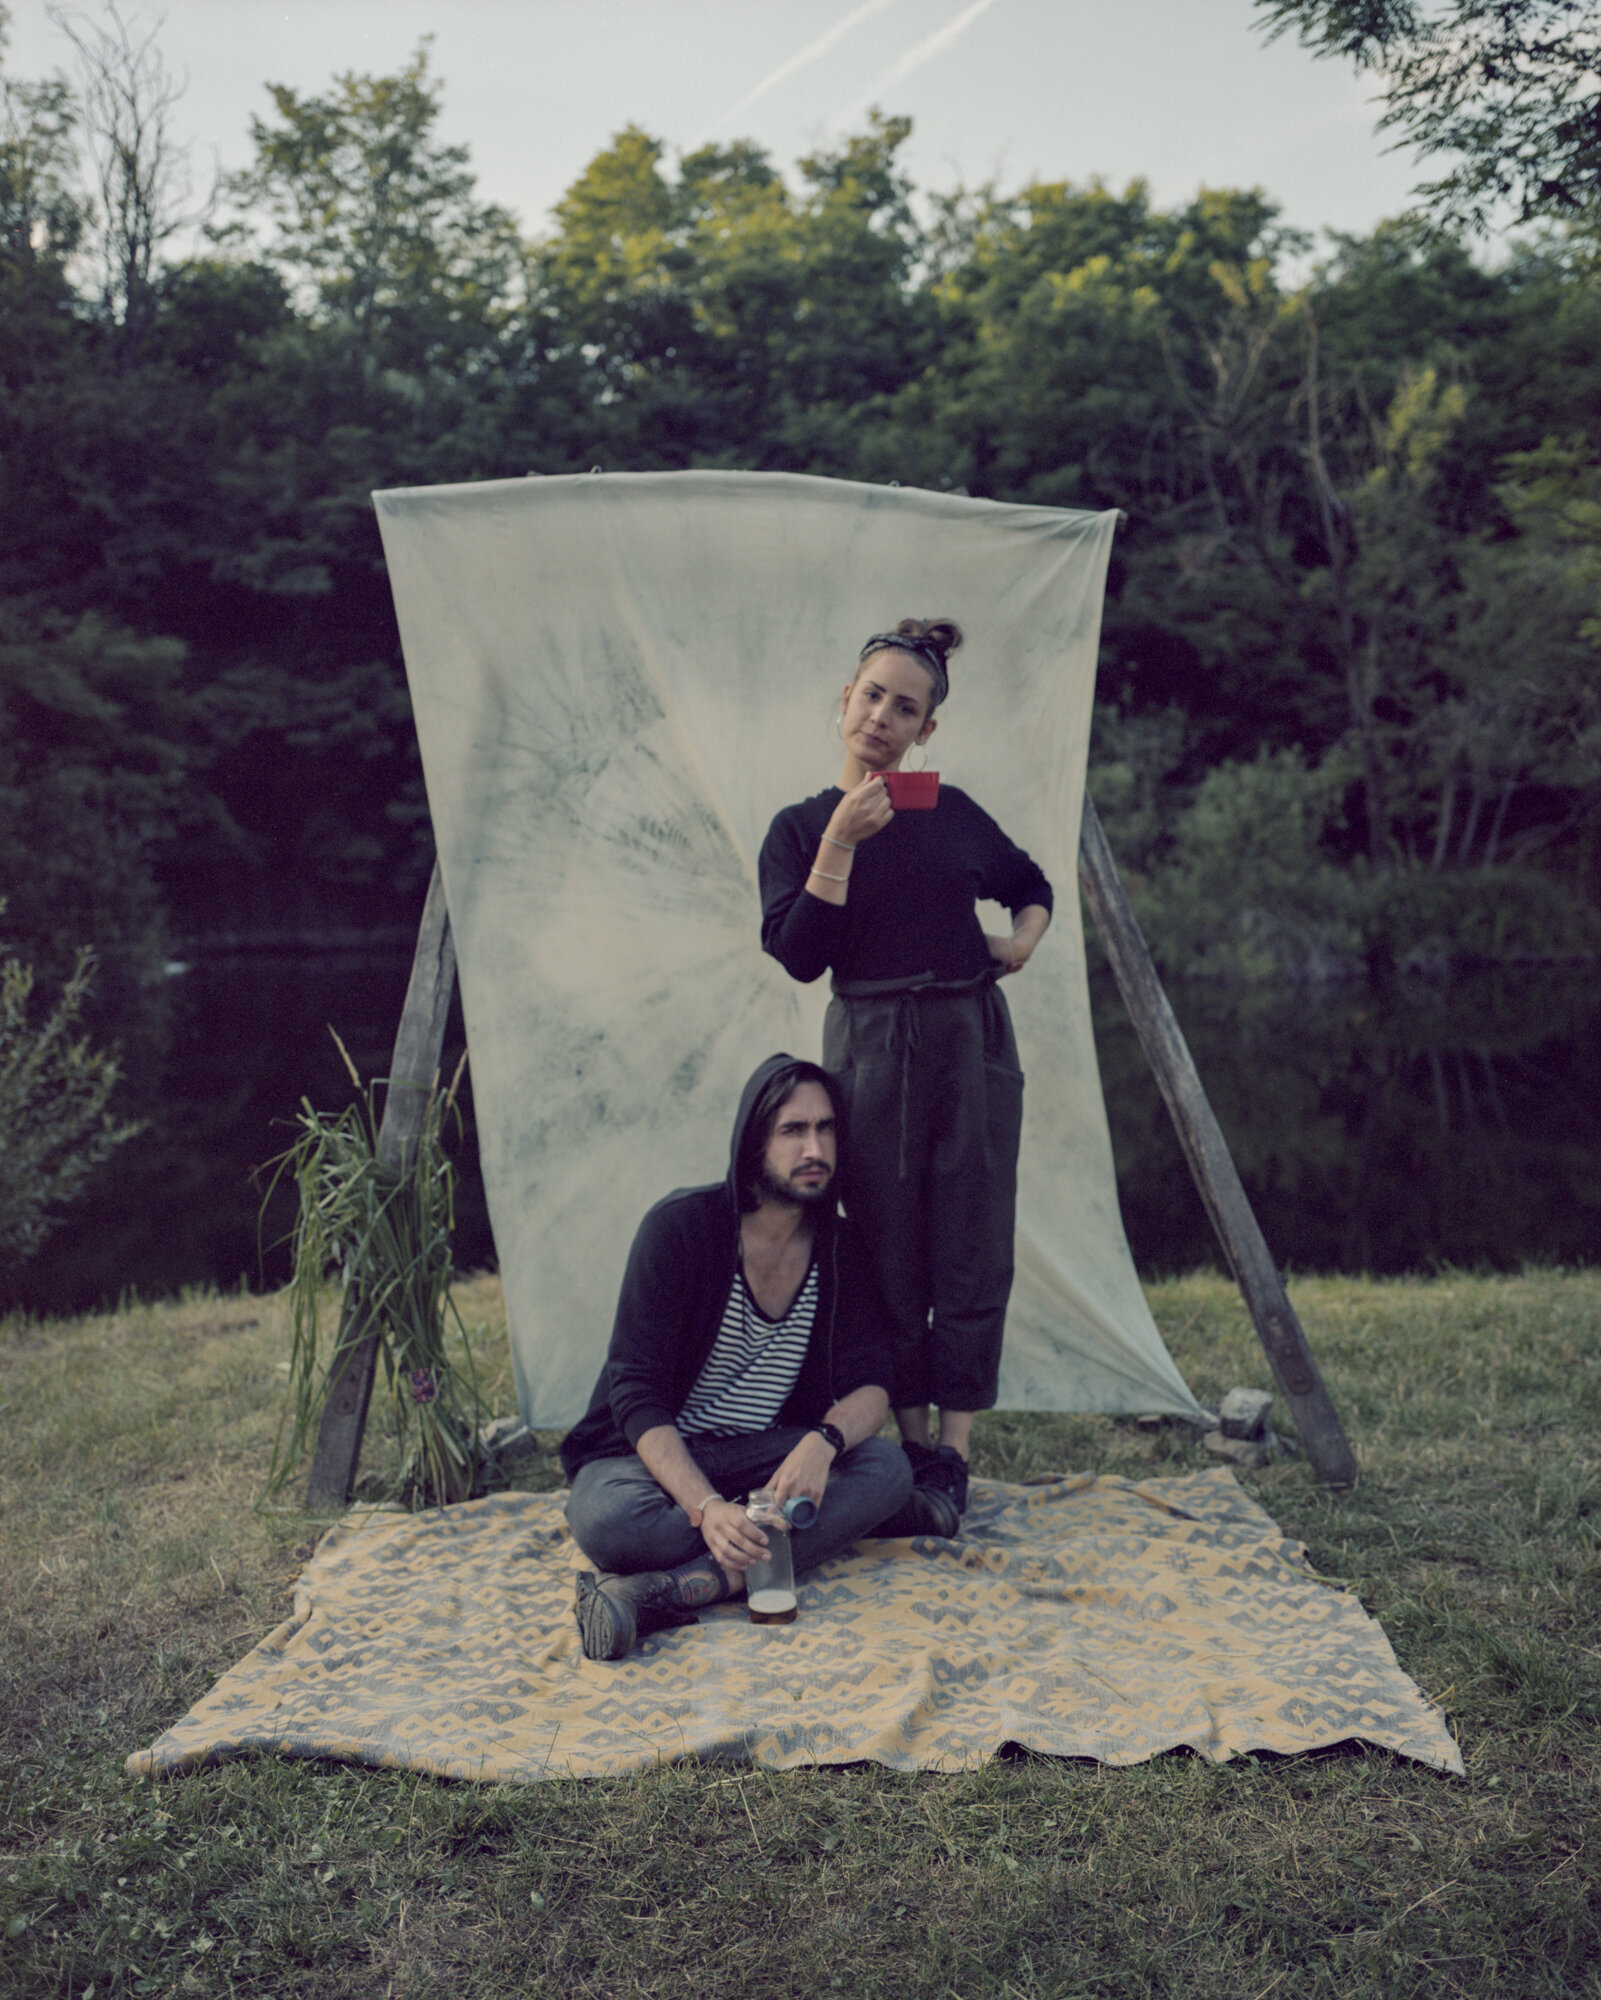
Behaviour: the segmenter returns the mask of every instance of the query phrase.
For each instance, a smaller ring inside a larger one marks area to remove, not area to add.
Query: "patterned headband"
[[[936,707],[946,699],[949,691],[948,673],[943,652],[931,640],[895,632],[877,634],[871,637],[860,650],[858,664],[863,663],[873,652],[887,648],[906,651],[927,667],[934,680],[934,697],[931,707]]]

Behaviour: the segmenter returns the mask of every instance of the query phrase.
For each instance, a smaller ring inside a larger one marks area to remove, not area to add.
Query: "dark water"
[[[1601,983],[1594,976],[1503,974],[1381,991],[1248,995],[1178,984],[1171,995],[1266,1236],[1280,1262],[1303,1271],[1401,1272],[1439,1267],[1508,1268],[1527,1260],[1594,1263],[1601,1254]],[[299,960],[253,956],[194,967],[170,982],[163,1044],[142,1061],[142,1101],[151,1128],[118,1155],[34,1262],[12,1277],[9,1300],[43,1313],[90,1309],[130,1291],[151,1299],[196,1283],[276,1285],[286,1276],[290,1201],[281,1194],[260,1223],[262,1166],[289,1143],[300,1097],[332,1110],[353,1094],[327,1026],[338,1028],[363,1078],[386,1071],[409,968],[408,954]],[[1094,984],[1097,1031],[1127,1231],[1141,1272],[1154,1276],[1218,1261],[1208,1225],[1114,987]],[[465,1135],[452,1146],[461,1169],[456,1256],[463,1269],[492,1265],[494,1254],[477,1166],[468,1090]],[[464,1046],[458,1010],[446,1039],[447,1072]]]
[[[352,953],[296,960],[253,954],[192,967],[167,983],[163,1043],[129,1064],[130,1109],[150,1118],[149,1129],[115,1155],[36,1258],[10,1279],[9,1299],[37,1312],[69,1312],[114,1303],[127,1290],[149,1300],[197,1283],[277,1287],[288,1275],[287,1235],[295,1209],[286,1189],[262,1209],[273,1160],[296,1138],[295,1116],[303,1096],[324,1110],[337,1110],[357,1095],[328,1028],[336,1028],[363,1080],[386,1073],[410,968],[410,950],[377,956]],[[456,1253],[461,1268],[488,1267],[495,1256],[477,1166],[469,1083],[462,1093],[464,1131],[448,1143],[459,1166]],[[458,1001],[447,1031],[443,1068],[450,1074],[465,1045]]]
[[[1244,996],[1184,983],[1169,992],[1265,1236],[1280,1264],[1304,1271],[1395,1273],[1441,1267],[1508,1269],[1526,1261],[1594,1264],[1601,1256],[1601,991],[1595,974],[1499,972],[1457,978],[1446,988],[1409,982],[1312,996],[1277,993]],[[1094,988],[1098,1039],[1125,1223],[1142,1274],[1173,1273],[1218,1260],[1215,1242],[1127,1018],[1110,983]]]

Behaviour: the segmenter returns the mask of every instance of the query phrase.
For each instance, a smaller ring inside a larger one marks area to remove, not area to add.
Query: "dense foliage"
[[[1129,514],[1110,582],[1094,787],[1168,963],[1227,973],[1318,974],[1371,964],[1558,955],[1595,948],[1601,889],[1601,295],[1595,238],[1576,231],[1532,240],[1490,271],[1450,238],[1403,221],[1335,244],[1302,284],[1307,250],[1261,193],[1217,190],[1162,211],[1144,186],[1046,184],[918,196],[898,163],[907,124],[887,118],[785,177],[754,144],[706,147],[671,164],[661,141],[629,127],[587,166],[534,243],[477,195],[464,150],[443,145],[426,47],[397,76],[340,76],[322,97],[274,87],[253,158],[211,208],[208,254],[170,258],[176,197],[158,57],[124,37],[89,52],[119,92],[0,78],[0,863],[12,928],[45,976],[64,976],[80,943],[100,951],[109,1001],[133,998],[175,937],[409,924],[430,859],[425,809],[370,491],[388,485],[578,471],[715,465],[798,470]]]
[[[1446,156],[1450,170],[1418,191],[1434,211],[1486,228],[1509,203],[1523,222],[1542,216],[1595,216],[1601,208],[1601,18],[1595,0],[1255,0],[1275,35],[1291,28],[1320,55],[1346,57],[1380,78],[1385,109],[1382,125],[1399,130],[1423,157]]]
[[[82,952],[63,990],[47,1010],[34,1004],[34,971],[0,947],[0,1129],[7,1135],[0,1156],[0,1274],[33,1255],[95,1167],[136,1134],[137,1126],[114,1120],[106,1108],[120,1075],[115,1057],[76,1031],[93,970],[89,953]]]

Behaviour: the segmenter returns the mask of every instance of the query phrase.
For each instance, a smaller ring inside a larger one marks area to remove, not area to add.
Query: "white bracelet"
[[[849,874],[837,874],[822,870],[814,865],[809,872],[831,881],[842,883],[848,883],[851,878]]]
[[[828,835],[825,830],[822,839],[849,852],[855,852],[856,844],[843,842],[833,836]]]

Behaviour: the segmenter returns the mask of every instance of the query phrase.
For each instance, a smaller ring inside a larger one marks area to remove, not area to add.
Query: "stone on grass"
[[[528,1459],[538,1455],[540,1448],[536,1434],[524,1424],[520,1415],[497,1418],[482,1426],[478,1434],[480,1462],[486,1469],[492,1467],[505,1474]]]
[[[1259,1467],[1267,1461],[1267,1447],[1263,1441],[1230,1437],[1220,1430],[1203,1433],[1201,1442],[1207,1450],[1241,1465]]]
[[[1262,1437],[1273,1400],[1272,1392],[1236,1386],[1227,1394],[1221,1406],[1220,1427],[1225,1437],[1238,1440],[1255,1440]]]

